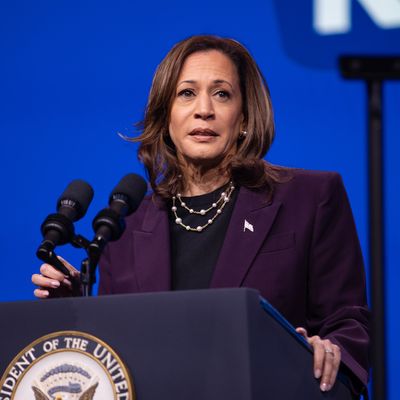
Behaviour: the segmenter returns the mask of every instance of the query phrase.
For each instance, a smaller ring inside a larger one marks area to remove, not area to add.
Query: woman
[[[247,50],[237,41],[210,36],[195,36],[178,43],[168,54],[156,71],[149,97],[140,141],[139,156],[147,169],[154,194],[143,201],[137,212],[127,219],[127,228],[122,238],[109,246],[100,264],[100,294],[243,286],[256,288],[289,320],[314,348],[314,373],[323,391],[331,390],[341,363],[350,378],[353,392],[359,394],[367,385],[368,315],[362,257],[348,200],[340,177],[335,173],[320,173],[272,166],[262,159],[271,145],[274,134],[273,116],[269,92],[263,76]],[[71,282],[49,265],[43,264],[40,273],[33,275],[32,280],[39,288],[35,290],[36,297],[49,297],[49,289],[65,290],[71,287]]]

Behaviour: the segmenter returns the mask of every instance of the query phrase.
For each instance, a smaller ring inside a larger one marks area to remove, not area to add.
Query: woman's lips
[[[190,136],[193,136],[199,138],[206,138],[217,137],[218,135],[216,132],[210,129],[208,129],[196,128],[189,133]]]
[[[189,134],[189,136],[197,143],[209,143],[214,142],[219,135],[214,131],[210,129],[204,129],[199,128],[192,130]]]

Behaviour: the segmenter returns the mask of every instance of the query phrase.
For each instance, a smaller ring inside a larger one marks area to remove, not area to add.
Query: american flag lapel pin
[[[246,229],[252,232],[254,232],[254,228],[252,224],[250,223],[245,219],[244,222],[243,232],[247,231],[246,230]]]

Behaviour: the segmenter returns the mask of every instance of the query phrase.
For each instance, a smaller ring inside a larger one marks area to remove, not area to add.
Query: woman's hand
[[[309,337],[305,328],[300,327],[295,330],[302,335],[313,348],[314,352],[314,375],[316,379],[321,378],[320,383],[320,387],[321,391],[329,391],[333,386],[336,380],[341,358],[341,352],[339,346],[335,345],[328,339],[323,340],[318,336]]]
[[[32,274],[32,282],[39,287],[34,290],[34,295],[39,298],[58,297],[63,297],[76,296],[80,295],[79,275],[79,271],[75,269],[72,265],[62,258],[58,257],[70,272],[70,276],[67,276],[62,273],[49,264],[42,264],[40,268],[40,274]]]

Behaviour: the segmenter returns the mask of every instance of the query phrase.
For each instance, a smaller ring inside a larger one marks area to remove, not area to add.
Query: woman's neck
[[[199,173],[198,171],[189,171],[184,174],[185,187],[183,191],[182,195],[187,197],[192,196],[197,196],[205,194],[212,192],[225,184],[229,182],[229,178],[228,174],[221,174],[217,167],[216,168],[203,173]]]

